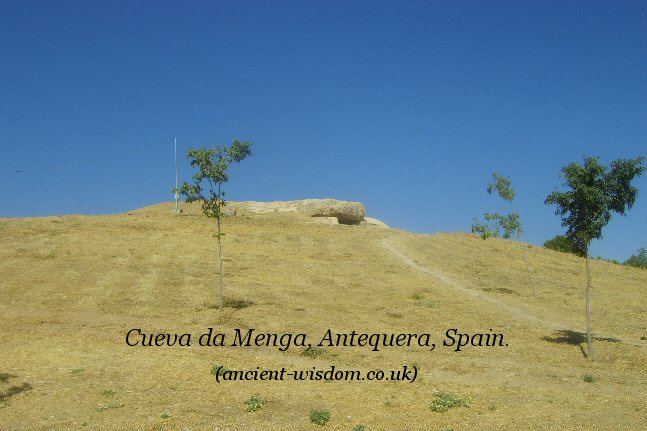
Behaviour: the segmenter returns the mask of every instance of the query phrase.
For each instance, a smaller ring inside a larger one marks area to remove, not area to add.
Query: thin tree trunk
[[[217,236],[218,242],[219,262],[220,286],[219,299],[220,299],[219,303],[219,307],[222,308],[223,304],[223,262],[222,257],[221,236],[221,232],[220,215],[217,218],[217,229],[218,231]]]
[[[527,258],[521,242],[519,242],[519,243],[524,261],[526,266],[528,278],[530,284],[532,289],[533,297],[535,296],[535,289],[533,281],[531,275],[531,273]],[[520,241],[520,239],[518,236],[518,241]]]
[[[591,326],[590,295],[591,279],[590,271],[589,258],[588,248],[586,251],[586,264],[587,276],[586,299],[586,314],[587,332],[588,354],[589,359],[593,358],[592,338],[591,331],[592,333]]]
[[[521,236],[520,231],[517,231],[517,235],[516,235],[518,243],[519,243],[523,258],[526,266],[529,283],[530,283],[533,295],[533,298],[535,295],[535,288],[534,283],[531,276],[531,273],[527,258],[525,252],[521,243]],[[511,200],[510,203],[511,213],[513,214],[515,213],[515,209],[513,204]]]

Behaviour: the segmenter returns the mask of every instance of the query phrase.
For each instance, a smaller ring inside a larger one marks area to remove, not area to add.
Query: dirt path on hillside
[[[554,321],[544,319],[520,308],[511,305],[475,289],[469,287],[464,283],[439,270],[420,265],[391,243],[392,237],[382,239],[382,245],[389,251],[400,259],[404,264],[422,272],[429,274],[443,283],[466,295],[470,296],[476,300],[488,303],[520,319],[537,324],[556,331],[569,331],[581,333],[586,332]],[[602,335],[595,332],[594,337],[612,340],[626,344],[646,348],[647,345],[626,341],[614,336]]]

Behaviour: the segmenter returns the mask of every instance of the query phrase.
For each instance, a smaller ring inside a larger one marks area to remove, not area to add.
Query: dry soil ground
[[[484,241],[465,234],[417,235],[389,229],[317,224],[295,214],[238,215],[224,221],[225,308],[215,308],[217,279],[216,250],[212,224],[193,206],[180,216],[173,216],[168,203],[117,215],[0,219],[0,430],[311,430],[320,429],[351,430],[361,424],[368,430],[647,430],[647,341],[647,272],[599,261],[593,262],[593,326],[597,336],[594,360],[586,358],[583,338],[585,269],[583,259],[524,244],[494,239]],[[271,347],[199,347],[196,337],[210,327],[225,334],[230,345],[236,328],[264,333],[303,333],[316,345],[329,328],[335,332],[431,334],[437,348],[405,347],[328,347],[306,354],[294,346],[284,351]],[[227,381],[218,384],[212,370],[215,364],[235,370],[328,370],[387,371],[416,366],[419,371],[415,381]],[[129,347],[125,335],[135,327],[147,333],[193,333],[193,347]],[[454,348],[441,346],[447,330],[453,328],[464,333],[502,333],[507,346]],[[470,401],[471,407],[458,407],[441,414],[430,409],[440,390]],[[326,426],[312,424],[308,416],[314,409],[327,409],[331,414]],[[247,412],[244,402],[256,394],[267,402],[257,412]],[[532,269],[533,294],[520,250],[523,246]]]

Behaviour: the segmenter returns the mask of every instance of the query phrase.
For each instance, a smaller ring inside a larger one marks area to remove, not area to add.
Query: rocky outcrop
[[[359,202],[352,202],[333,199],[307,199],[305,200],[265,202],[255,202],[251,201],[245,202],[232,203],[232,206],[256,213],[281,212],[290,212],[303,214],[311,217],[330,218],[336,218],[339,224],[345,224],[358,225],[364,220],[366,212],[364,205]]]
[[[340,224],[346,224],[357,225],[364,220],[366,212],[364,205],[359,202],[351,202],[332,199],[312,199],[300,201],[299,211],[312,217],[336,217]]]

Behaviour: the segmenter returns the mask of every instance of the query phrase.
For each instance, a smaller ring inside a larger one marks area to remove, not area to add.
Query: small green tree
[[[231,164],[240,162],[252,154],[250,147],[252,143],[235,140],[230,147],[201,148],[197,149],[190,148],[187,153],[187,157],[191,160],[191,166],[199,170],[193,177],[194,181],[192,185],[185,181],[178,191],[185,196],[188,203],[196,201],[202,202],[202,210],[207,217],[217,219],[217,231],[215,235],[218,245],[220,284],[220,308],[223,303],[223,269],[221,236],[225,235],[221,232],[221,220],[223,213],[223,209],[227,202],[224,198],[225,193],[222,189],[222,184],[229,181],[228,170]]]
[[[638,251],[637,255],[633,255],[624,262],[624,265],[640,268],[647,268],[647,249],[641,247]]]
[[[502,238],[508,239],[514,236],[519,237],[522,231],[519,216],[514,210],[512,205],[515,195],[510,179],[494,173],[493,176],[494,182],[488,184],[487,190],[490,195],[496,191],[501,198],[510,203],[512,211],[509,215],[503,215],[496,213],[485,213],[484,217],[487,222],[483,224],[479,223],[475,219],[472,225],[472,233],[477,233],[484,239],[491,237],[499,237],[501,227],[503,230]]]
[[[579,250],[575,242],[571,239],[563,235],[557,235],[551,239],[544,242],[543,246],[546,248],[557,251],[574,254],[584,258],[585,254],[582,250]]]
[[[607,225],[613,212],[623,215],[634,205],[638,190],[631,185],[632,180],[644,172],[644,156],[636,159],[616,160],[612,162],[610,171],[604,166],[599,164],[598,157],[584,157],[584,166],[572,162],[563,168],[561,177],[565,179],[565,184],[570,190],[563,192],[553,191],[545,200],[546,205],[557,205],[556,214],[562,217],[562,226],[567,227],[566,236],[574,242],[578,250],[583,251],[586,261],[587,280],[586,295],[586,311],[588,356],[593,357],[591,332],[590,294],[591,280],[589,262],[589,246],[592,240],[602,238],[602,228]]]
[[[487,190],[489,194],[495,192],[510,205],[511,212],[507,215],[495,213],[485,213],[484,217],[487,222],[483,224],[479,223],[475,220],[472,225],[472,233],[477,233],[484,239],[491,237],[498,237],[500,233],[500,229],[503,229],[502,237],[506,239],[514,237],[518,240],[521,238],[522,228],[519,215],[514,209],[513,201],[516,194],[512,186],[511,180],[507,177],[493,173],[494,182],[488,184]],[[531,286],[534,296],[535,292],[528,261],[522,244],[519,243],[526,268],[529,282]]]

